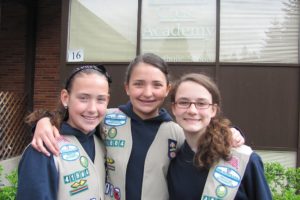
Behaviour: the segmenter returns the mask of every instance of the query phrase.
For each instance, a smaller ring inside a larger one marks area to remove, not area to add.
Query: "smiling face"
[[[196,109],[195,104],[191,104],[189,108],[179,108],[173,102],[172,106],[172,110],[177,122],[183,129],[186,134],[199,134],[199,136],[204,133],[211,120],[216,114],[217,109],[217,105],[212,105],[207,108],[203,109]],[[176,91],[175,98],[175,102],[182,101],[195,102],[209,104],[213,104],[212,96],[206,88],[199,84],[195,82],[191,81],[183,81],[178,87]]]
[[[133,110],[137,115],[143,119],[147,119],[152,118],[158,115],[159,109],[163,102],[165,98],[168,94],[170,87],[167,83],[166,75],[159,69],[149,64],[141,62],[136,65],[133,69],[131,73],[130,80],[125,84],[125,88],[128,95],[133,106]]]
[[[109,86],[106,78],[102,75],[94,73],[88,74],[82,73],[74,77],[73,84],[69,93],[65,88],[61,93],[61,100],[63,105],[68,107],[69,116],[67,122],[70,125],[86,134],[95,129],[95,128],[102,120],[106,112],[107,107],[109,100]]]

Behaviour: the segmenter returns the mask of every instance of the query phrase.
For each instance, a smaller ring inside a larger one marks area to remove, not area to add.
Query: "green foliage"
[[[0,164],[0,200],[14,200],[16,199],[17,185],[18,181],[17,172],[16,170],[13,171],[8,174],[5,175],[5,177],[8,181],[11,184],[8,186],[4,186],[2,182],[2,174],[4,169]]]
[[[287,168],[283,167],[280,163],[275,162],[273,163],[266,163],[264,164],[265,168],[265,174],[266,178],[271,190],[272,194],[274,200],[300,200],[300,168]]]

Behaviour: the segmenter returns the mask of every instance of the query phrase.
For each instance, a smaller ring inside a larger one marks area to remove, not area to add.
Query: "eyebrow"
[[[208,101],[208,99],[202,98],[198,98],[194,101]],[[186,97],[181,97],[176,100],[186,100],[190,101],[190,99]]]

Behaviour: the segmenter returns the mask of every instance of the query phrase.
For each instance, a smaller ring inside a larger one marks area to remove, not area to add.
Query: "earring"
[[[66,105],[63,106],[65,107],[63,108],[68,109],[68,106]]]

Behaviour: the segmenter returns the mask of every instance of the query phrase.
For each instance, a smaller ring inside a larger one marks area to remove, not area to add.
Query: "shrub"
[[[264,164],[265,170],[265,175],[271,191],[274,200],[300,200],[300,168],[287,168],[283,167],[280,163],[275,162],[273,163],[266,163]]]
[[[11,184],[7,186],[3,185],[2,180],[3,167],[0,164],[0,200],[15,200],[16,198],[17,187],[18,179],[17,174],[17,170],[14,170],[8,174],[5,175],[5,177],[8,181]]]

